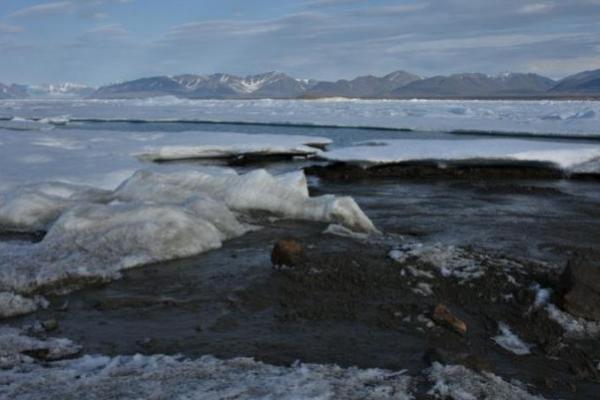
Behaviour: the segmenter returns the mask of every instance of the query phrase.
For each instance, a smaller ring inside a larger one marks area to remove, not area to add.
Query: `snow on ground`
[[[600,172],[600,144],[592,144],[557,142],[549,142],[513,139],[444,140],[411,140],[388,140],[382,141],[376,146],[369,144],[359,144],[355,146],[337,149],[322,154],[325,159],[332,161],[340,161],[368,166],[370,165],[406,162],[436,161],[441,163],[473,161],[493,163],[498,162],[514,162],[551,164],[558,168],[568,171],[577,172],[582,168],[590,172]]]
[[[447,277],[453,277],[462,281],[474,280],[484,276],[485,270],[480,263],[483,260],[477,259],[476,255],[454,246],[448,246],[437,243],[428,245],[420,243],[408,243],[391,250],[387,255],[396,262],[403,263],[415,259],[421,262],[435,267],[442,276]],[[420,270],[413,266],[409,271],[412,275],[424,277],[433,278],[430,272]]]
[[[116,398],[123,399],[244,399],[362,399],[381,400],[386,399],[407,400],[416,398],[416,379],[405,372],[377,369],[343,368],[335,365],[295,363],[291,366],[275,366],[245,358],[222,360],[209,356],[191,360],[182,356],[150,355],[115,356],[85,355],[66,360],[77,355],[81,347],[66,339],[50,338],[43,339],[31,337],[14,328],[0,328],[0,397],[10,399],[49,399],[82,398],[99,400]],[[430,385],[428,394],[436,398],[449,398],[464,400],[483,398],[503,400],[542,400],[542,397],[531,395],[519,381],[508,382],[489,372],[477,373],[462,366],[434,364],[423,372]],[[42,363],[34,358],[42,358]]]
[[[9,327],[0,327],[0,388],[12,382],[9,375],[4,370],[24,364],[31,364],[35,360],[28,353],[38,352],[46,360],[57,360],[76,355],[82,350],[80,346],[67,339],[57,338],[40,339],[28,336],[18,329]],[[2,389],[0,389],[0,394],[2,394]]]
[[[156,98],[124,100],[0,100],[0,117],[11,118],[16,116],[29,118],[52,117],[68,115],[73,120],[82,119],[166,121],[216,121],[301,124],[424,130],[429,131],[455,131],[508,132],[522,134],[555,134],[573,136],[600,136],[600,101],[508,101],[456,100],[369,100],[347,99],[295,100],[191,100],[165,96]]]
[[[42,296],[34,296],[33,298],[29,298],[9,292],[0,292],[0,319],[31,313],[39,308],[43,308],[47,307],[48,303]]]
[[[545,308],[550,318],[561,325],[565,332],[566,336],[579,339],[594,338],[600,336],[600,322],[586,320],[586,319],[574,316],[560,309],[553,304],[549,303]]]
[[[45,399],[83,398],[99,400],[104,399],[211,399],[337,399],[394,399],[403,400],[414,399],[410,393],[411,378],[401,373],[377,369],[340,368],[334,365],[296,364],[290,367],[282,367],[265,364],[246,358],[238,358],[224,361],[208,356],[193,360],[170,356],[144,356],[140,355],[111,357],[89,355],[78,359],[53,363],[46,368],[35,365],[25,365],[7,372],[0,372],[0,397],[14,399],[39,399],[42,392]]]
[[[485,399],[506,400],[542,400],[543,397],[532,395],[525,389],[523,384],[519,382],[507,382],[494,374],[488,372],[476,373],[462,366],[456,365],[442,365],[438,363],[434,363],[429,372],[429,381],[435,384],[428,393],[436,398],[444,399],[465,400]]]
[[[526,355],[531,353],[531,346],[520,339],[517,335],[513,333],[508,325],[503,322],[499,322],[499,328],[500,334],[492,338],[498,345],[507,350],[517,355]]]
[[[0,158],[0,191],[4,191],[12,186],[38,182],[57,181],[91,185],[112,190],[119,183],[143,165],[148,165],[137,156],[153,160],[163,160],[183,158],[218,158],[227,156],[252,155],[313,155],[320,151],[306,144],[324,146],[332,141],[326,138],[289,135],[255,134],[245,134],[221,132],[195,132],[191,131],[175,133],[104,131],[57,128],[49,132],[0,130],[0,150],[3,154]]]
[[[275,176],[264,170],[256,170],[240,176],[228,168],[211,173],[192,170],[167,173],[139,171],[112,192],[62,184],[32,185],[5,196],[9,200],[0,204],[0,228],[19,231],[48,230],[46,235],[40,243],[0,242],[0,291],[27,294],[42,291],[62,291],[81,286],[90,281],[103,281],[118,278],[121,270],[141,265],[191,256],[220,247],[223,241],[239,236],[255,228],[242,222],[238,218],[248,219],[251,211],[262,211],[279,217],[340,224],[357,232],[376,232],[375,227],[352,198],[329,195],[310,198],[305,177],[301,171]]]

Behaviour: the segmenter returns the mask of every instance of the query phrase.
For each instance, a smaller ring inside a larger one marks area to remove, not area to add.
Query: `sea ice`
[[[309,197],[304,173],[297,172],[274,176],[264,170],[256,170],[240,176],[230,169],[217,169],[211,173],[194,170],[165,173],[139,171],[113,191],[99,190],[83,186],[51,183],[31,185],[16,190],[16,194],[5,196],[9,200],[0,206],[0,223],[7,223],[4,228],[25,231],[36,229],[48,230],[40,243],[0,242],[0,291],[26,295],[39,291],[61,292],[84,285],[88,281],[103,281],[118,278],[121,270],[141,265],[191,256],[220,247],[223,241],[242,235],[255,227],[239,221],[239,216],[249,220],[252,211],[261,211],[281,217],[340,224],[357,232],[376,232],[376,228],[351,197],[326,196]]]
[[[600,105],[595,101],[536,101],[434,100],[366,100],[337,98],[313,100],[195,100],[165,96],[156,98],[121,100],[56,100],[0,100],[0,117],[57,118],[63,124],[66,115],[70,121],[92,120],[109,121],[113,120],[158,121],[189,121],[234,122],[270,124],[320,125],[354,127],[368,127],[433,131],[477,132],[481,134],[506,133],[525,136],[537,135],[588,136],[599,136],[598,125],[600,117]]]
[[[528,140],[506,139],[441,140],[425,140],[411,139],[409,140],[387,140],[385,146],[358,145],[350,147],[335,149],[329,152],[323,153],[322,157],[331,161],[339,161],[367,166],[379,164],[388,164],[406,162],[434,161],[442,164],[446,162],[459,162],[474,161],[491,164],[500,162],[537,163],[548,164],[570,172],[578,172],[580,167],[589,170],[586,172],[600,172],[600,168],[595,171],[589,171],[591,162],[600,167],[600,145],[592,144],[557,142],[545,142]]]

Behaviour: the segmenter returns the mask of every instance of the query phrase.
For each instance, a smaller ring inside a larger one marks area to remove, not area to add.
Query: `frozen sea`
[[[470,248],[484,248],[550,264],[564,262],[572,252],[598,248],[600,196],[597,181],[550,180],[479,182],[366,180],[333,183],[303,174],[304,166],[341,162],[365,168],[403,163],[436,162],[441,168],[456,161],[473,165],[542,165],[569,174],[600,175],[600,101],[572,101],[346,100],[191,100],[165,97],[135,100],[0,100],[0,316],[10,318],[0,331],[0,394],[12,398],[37,398],[44,389],[50,398],[93,392],[96,398],[107,398],[109,392],[168,395],[176,388],[184,398],[266,398],[274,393],[280,398],[415,398],[417,385],[428,385],[430,396],[448,396],[537,399],[517,379],[530,380],[506,354],[495,355],[501,377],[439,362],[424,370],[412,346],[421,339],[402,332],[376,331],[384,348],[390,339],[402,354],[393,362],[376,343],[377,355],[332,350],[332,360],[320,358],[310,344],[322,333],[291,332],[287,337],[264,321],[264,315],[250,318],[248,330],[239,329],[240,321],[221,323],[237,301],[236,293],[271,273],[266,254],[269,243],[290,232],[309,240],[324,236],[324,252],[337,250],[337,234],[350,250],[352,240],[373,241],[393,252],[433,260],[442,272],[456,267],[456,275],[478,276]],[[61,318],[60,339],[31,338],[17,328],[48,315],[64,294],[75,304]],[[477,346],[495,346],[529,358],[529,341],[523,341],[505,324]],[[135,297],[146,314],[96,307],[115,293],[87,286],[109,282],[121,298]],[[81,350],[75,342],[81,341],[84,355],[73,360],[53,361],[47,369],[29,357],[31,350],[47,349],[59,359]],[[166,312],[142,297],[162,288],[169,288],[167,305],[177,308]],[[139,347],[140,335],[155,329],[160,340],[153,347]],[[217,322],[209,329],[199,330],[191,324],[198,315]],[[130,268],[150,265],[149,271],[163,269],[159,281]],[[356,327],[358,343],[366,344],[373,332]],[[346,330],[346,326],[323,326],[323,335]],[[429,283],[420,282],[420,294],[431,295]],[[596,387],[586,382],[583,393],[592,393]],[[417,319],[427,326],[428,318],[421,313]],[[183,357],[180,343],[188,343]]]

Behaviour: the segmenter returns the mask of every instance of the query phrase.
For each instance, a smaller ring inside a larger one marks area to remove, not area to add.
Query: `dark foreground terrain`
[[[312,179],[312,193],[351,194],[384,233],[379,237],[346,237],[324,233],[327,225],[262,219],[263,230],[225,243],[224,248],[189,259],[128,271],[122,280],[51,299],[50,308],[10,322],[16,326],[49,320],[53,336],[67,337],[83,345],[84,353],[121,354],[182,354],[193,357],[208,354],[221,358],[247,356],[278,365],[288,365],[296,361],[406,370],[414,377],[433,362],[464,365],[476,371],[491,371],[507,380],[516,379],[528,385],[528,391],[550,398],[597,399],[600,392],[600,349],[594,323],[570,333],[550,313],[566,306],[565,294],[574,288],[564,271],[568,262],[596,266],[600,255],[600,190],[597,183],[552,179],[402,181],[395,179],[336,181]],[[303,248],[291,267],[273,267],[270,255],[274,244],[283,238],[294,238]],[[529,354],[518,355],[494,342],[504,325],[528,346]],[[423,381],[417,392],[424,399],[429,386]]]

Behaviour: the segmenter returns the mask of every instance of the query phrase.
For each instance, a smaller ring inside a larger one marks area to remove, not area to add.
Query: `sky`
[[[0,82],[32,83],[72,82],[99,85],[148,76],[188,73],[204,74],[222,72],[244,75],[278,70],[296,77],[332,80],[370,74],[383,75],[396,70],[404,70],[425,76],[463,72],[498,74],[509,71],[539,73],[556,79],[580,71],[600,68],[600,0],[241,0],[0,0]]]

